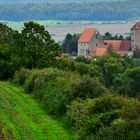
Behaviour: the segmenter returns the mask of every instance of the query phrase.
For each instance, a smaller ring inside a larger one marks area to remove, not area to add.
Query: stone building
[[[97,55],[98,56],[107,55],[109,52],[111,46],[112,52],[115,52],[123,56],[129,56],[129,54],[133,54],[133,53],[136,49],[136,48],[140,49],[140,22],[137,22],[131,29],[131,41],[123,40],[103,40],[103,38],[97,30],[96,28],[86,28],[82,34],[78,42],[78,56],[82,55],[83,56],[93,56]]]
[[[140,49],[140,22],[137,22],[131,29],[131,47],[133,51],[135,51],[137,47],[138,48]]]
[[[102,37],[96,28],[86,28],[82,34],[78,42],[78,56],[82,55],[83,56],[91,56],[93,55],[95,50],[97,47],[102,48],[104,47],[103,37]]]

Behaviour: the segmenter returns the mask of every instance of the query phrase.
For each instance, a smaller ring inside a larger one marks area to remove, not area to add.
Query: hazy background
[[[53,0],[55,1],[49,0],[0,0],[0,22],[2,22],[17,30],[21,30],[23,26],[23,22],[28,21],[35,21],[45,26],[52,36],[56,41],[62,41],[67,33],[81,33],[85,27],[93,27],[97,28],[103,34],[108,31],[114,34],[118,34],[129,35],[130,29],[136,21],[140,20],[140,0],[85,0]]]

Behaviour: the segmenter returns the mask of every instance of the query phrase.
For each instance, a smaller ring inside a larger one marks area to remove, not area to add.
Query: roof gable
[[[92,37],[95,33],[96,32],[96,28],[86,28],[82,34],[78,42],[85,43],[83,42],[87,43],[90,42],[90,41]]]
[[[140,30],[140,22],[138,22],[130,29],[133,30]]]

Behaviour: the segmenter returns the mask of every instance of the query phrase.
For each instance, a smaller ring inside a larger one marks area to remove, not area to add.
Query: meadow
[[[47,116],[47,112],[43,110],[37,101],[35,101],[31,95],[25,93],[23,89],[8,83],[9,82],[0,82],[0,111],[0,129],[2,129],[2,131],[0,131],[0,139],[5,140],[22,140],[20,139],[30,140],[72,140],[74,139],[73,134],[69,133],[65,128],[63,128],[61,123],[55,120],[48,115]]]

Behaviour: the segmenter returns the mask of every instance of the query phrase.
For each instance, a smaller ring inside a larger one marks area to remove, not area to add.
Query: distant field
[[[50,33],[53,39],[55,39],[57,41],[62,41],[65,37],[67,33],[71,33],[72,34],[77,33],[81,33],[85,27],[93,27],[97,28],[100,32],[102,34],[106,33],[104,32],[109,32],[113,34],[122,34],[128,36],[130,32],[130,28],[133,26],[136,21],[110,21],[112,22],[106,21],[81,21],[77,20],[77,21],[53,20],[45,20],[41,21],[34,21],[40,24],[45,26],[46,28]],[[23,26],[23,22],[2,22],[5,23],[10,27],[16,30],[21,30]]]

